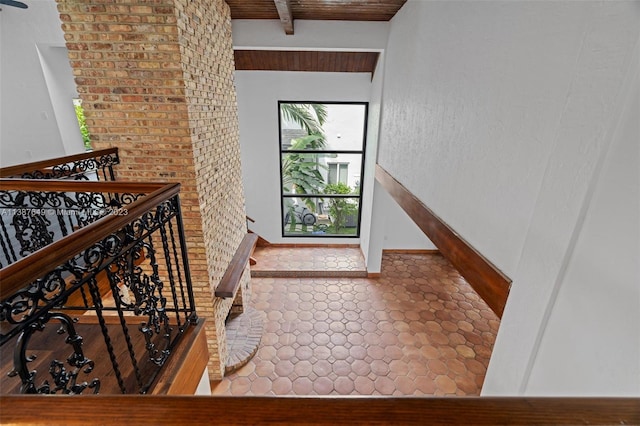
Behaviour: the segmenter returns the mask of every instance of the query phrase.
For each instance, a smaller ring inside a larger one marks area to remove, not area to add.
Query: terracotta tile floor
[[[266,315],[265,330],[257,355],[246,365],[212,386],[214,395],[432,395],[479,395],[500,321],[444,258],[438,255],[402,254],[384,254],[381,278],[376,279],[354,278],[253,278],[253,306]],[[342,250],[333,248],[330,262],[340,258]],[[312,262],[323,264],[324,250]]]
[[[346,277],[367,277],[367,271],[360,247],[333,248],[329,247],[288,247],[268,246],[256,248],[253,256],[258,262],[252,268],[252,276],[259,277],[286,277],[290,276],[299,277],[319,276]]]

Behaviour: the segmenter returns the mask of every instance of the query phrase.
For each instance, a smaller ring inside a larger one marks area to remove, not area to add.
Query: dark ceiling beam
[[[326,72],[346,72],[369,73],[373,76],[380,52],[355,52],[333,51],[287,51],[265,50],[234,50],[235,70],[268,71],[303,71]]]
[[[293,17],[289,0],[274,0],[274,2],[278,12],[284,30],[287,35],[294,35]]]

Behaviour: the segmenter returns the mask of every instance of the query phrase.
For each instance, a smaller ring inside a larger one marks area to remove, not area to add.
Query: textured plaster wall
[[[364,189],[364,199],[374,201],[370,203],[365,203],[362,212],[362,224],[361,247],[369,273],[377,273],[381,271],[382,249],[431,249],[436,248],[433,244],[389,195],[375,181],[375,167],[377,160],[377,151],[380,128],[380,119],[382,108],[382,89],[384,78],[384,66],[385,60],[384,53],[381,53],[372,82],[371,97],[369,108],[368,134],[367,138],[371,153],[366,160],[365,175],[365,181],[375,183],[367,185]]]
[[[429,240],[421,230],[387,192],[383,190],[380,194],[375,193],[382,198],[381,202],[383,215],[385,221],[384,232],[383,249],[387,250],[420,249],[436,249],[435,245]]]
[[[640,30],[639,2],[426,2],[409,0],[392,21],[386,55],[378,162],[462,236],[514,280],[483,391],[486,395],[528,393],[527,384],[535,363],[537,373],[551,366],[534,362],[556,296],[557,286],[572,252],[578,224],[593,185],[599,159],[608,148],[619,113],[625,77],[637,64],[631,56]],[[602,371],[603,360],[592,358],[579,366],[581,375]],[[550,376],[542,393],[551,393],[563,387]],[[590,330],[581,330],[572,337],[580,341],[594,338]],[[602,377],[594,382],[607,382]]]
[[[567,96],[584,27],[578,8],[569,4],[548,5],[494,2],[414,2],[407,3],[393,21],[387,54],[387,72],[384,88],[384,110],[379,157],[379,163],[491,260],[497,263],[509,276],[515,271],[538,190]]]
[[[640,260],[640,99],[640,67],[636,67],[632,87],[628,92],[619,123],[614,129],[608,152],[604,155],[602,170],[594,174],[595,185],[584,206],[585,216],[583,223],[578,221],[575,247],[557,284],[557,297],[550,310],[546,332],[541,335],[540,348],[534,360],[526,390],[527,394],[543,394],[572,395],[576,394],[634,396],[640,395]],[[600,369],[587,373],[595,366]]]

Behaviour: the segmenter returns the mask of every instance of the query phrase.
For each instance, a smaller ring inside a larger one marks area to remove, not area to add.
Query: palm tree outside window
[[[361,193],[360,177],[363,173],[367,109],[367,103],[293,102],[279,101],[282,219],[282,236],[287,237],[311,236],[324,237],[359,237]]]

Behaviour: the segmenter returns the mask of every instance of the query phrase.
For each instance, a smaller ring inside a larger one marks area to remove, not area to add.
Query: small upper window
[[[347,184],[348,178],[349,163],[328,163],[328,183],[333,184],[342,183]]]

